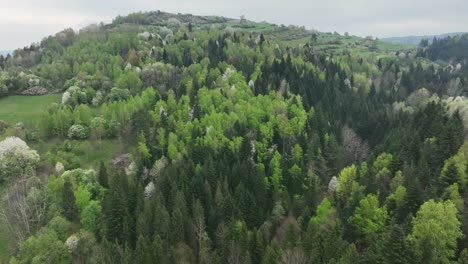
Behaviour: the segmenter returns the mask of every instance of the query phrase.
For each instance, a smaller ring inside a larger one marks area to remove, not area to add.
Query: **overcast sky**
[[[218,0],[65,0],[0,0],[0,50],[10,50],[39,41],[44,37],[57,32],[67,27],[80,28],[94,22],[111,22],[115,16],[138,11],[151,11],[158,10],[177,13],[190,13],[196,15],[218,15],[236,18],[243,14],[250,20],[259,21],[266,21],[279,24],[286,24],[303,25],[310,29],[316,29],[320,31],[328,31],[349,32],[350,34],[363,36],[370,35],[381,37],[415,35],[426,35],[453,32],[468,31],[468,0],[462,0],[285,0],[281,1],[269,0],[234,0],[230,1]]]

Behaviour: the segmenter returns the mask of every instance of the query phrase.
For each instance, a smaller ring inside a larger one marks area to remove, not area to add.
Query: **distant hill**
[[[386,42],[404,44],[417,45],[424,39],[428,39],[431,43],[434,37],[439,38],[444,38],[448,36],[454,36],[464,34],[463,32],[456,32],[454,33],[447,33],[438,35],[434,35],[414,36],[394,37],[385,38],[381,38],[382,41]]]
[[[418,55],[422,57],[425,57],[431,60],[437,60],[456,61],[460,62],[464,60],[468,59],[468,34],[464,34],[454,37],[438,38],[429,45],[419,48]]]
[[[0,55],[6,56],[6,55],[14,53],[11,51],[0,51]]]

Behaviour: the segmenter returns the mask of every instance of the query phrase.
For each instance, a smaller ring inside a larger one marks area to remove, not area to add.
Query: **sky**
[[[233,0],[229,1],[221,0],[64,0],[0,0],[0,50],[13,50],[39,41],[43,38],[69,27],[78,29],[90,24],[100,22],[111,22],[114,17],[140,11],[152,11],[159,10],[174,13],[188,13],[196,15],[217,15],[235,18],[245,15],[247,19],[255,21],[266,21],[279,24],[304,26],[309,29],[315,29],[326,32],[336,31],[340,33],[348,32],[353,35],[364,36],[386,37],[416,35],[430,35],[453,32],[468,32],[468,1],[464,0],[307,0]]]

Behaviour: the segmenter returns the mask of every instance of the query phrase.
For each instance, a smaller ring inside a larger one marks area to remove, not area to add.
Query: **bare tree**
[[[347,126],[344,126],[342,130],[342,135],[345,157],[346,164],[356,163],[360,163],[367,158],[370,152],[370,147],[367,142],[363,140],[357,135],[355,131]]]
[[[229,250],[228,261],[229,264],[243,264],[247,261],[246,258],[245,254],[238,243],[232,241],[229,246]]]
[[[205,237],[205,221],[203,213],[203,209],[199,200],[197,200],[194,207],[194,216],[193,223],[195,235],[197,241],[198,251],[198,257],[200,258],[203,245],[203,241]]]
[[[18,243],[29,237],[27,236],[39,229],[45,222],[46,217],[47,199],[46,193],[44,189],[45,187],[39,179],[35,177],[27,179],[21,179],[11,185],[6,191],[3,199],[4,203],[1,209],[1,218],[8,230],[15,239],[16,243]]]
[[[284,264],[303,264],[307,263],[307,259],[306,256],[301,248],[296,247],[291,249],[286,249],[283,253],[281,257],[281,263]]]

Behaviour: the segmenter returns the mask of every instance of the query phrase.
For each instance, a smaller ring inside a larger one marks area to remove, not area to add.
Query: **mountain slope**
[[[68,29],[46,38],[39,43],[16,51],[14,57],[1,62],[0,80],[1,112],[10,114],[23,108],[13,103],[31,104],[18,125],[0,121],[0,171],[2,222],[5,226],[0,248],[8,248],[12,263],[373,263],[413,263],[449,263],[457,260],[459,251],[468,244],[463,197],[468,195],[467,181],[468,145],[465,141],[468,121],[468,76],[465,62],[456,69],[445,59],[435,61],[419,56],[417,47],[387,43],[373,39],[313,31],[298,27],[223,18],[164,13],[158,11],[118,17],[110,24],[89,26],[78,32]],[[61,95],[61,101],[42,107],[31,102],[41,96],[9,97],[19,93],[33,94],[44,91]]]

